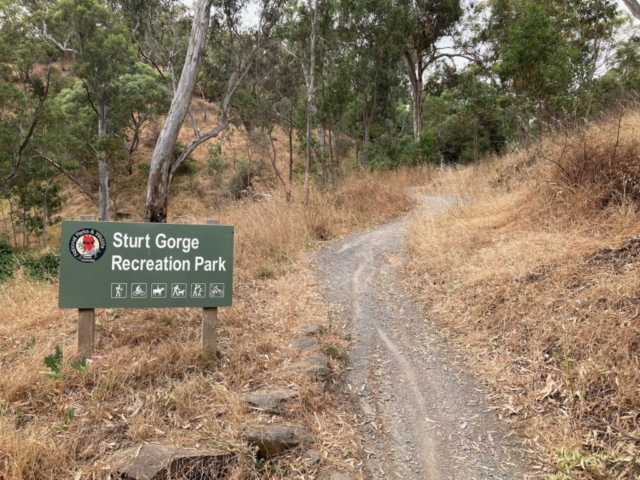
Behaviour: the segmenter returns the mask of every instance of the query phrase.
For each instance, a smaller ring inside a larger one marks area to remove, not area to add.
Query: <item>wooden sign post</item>
[[[77,339],[78,353],[83,356],[87,357],[93,354],[95,335],[95,309],[91,308],[80,308],[78,311],[78,322]],[[92,215],[80,215],[80,221],[95,221],[96,217]]]
[[[217,347],[217,308],[232,306],[234,226],[222,226],[218,220],[207,220],[204,225],[114,222],[99,222],[92,216],[82,216],[80,221],[64,221],[62,227],[59,296],[59,308],[78,309],[78,352],[86,357],[93,353],[95,332],[95,308],[202,308],[202,347],[204,352],[215,355]]]
[[[201,334],[202,338],[202,348],[204,353],[215,355],[217,350],[217,325],[218,307],[203,307],[202,326],[202,330]],[[220,220],[208,219],[205,223],[207,225],[220,225]]]

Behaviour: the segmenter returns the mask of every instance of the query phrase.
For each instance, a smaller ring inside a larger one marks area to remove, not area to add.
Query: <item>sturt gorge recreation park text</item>
[[[62,228],[59,307],[64,308],[104,308],[217,307],[231,306],[233,276],[234,230],[232,226],[113,222],[92,221],[65,221]]]
[[[173,255],[169,255],[162,258],[154,259],[141,257],[137,258],[125,258],[117,253],[111,257],[111,269],[125,271],[131,270],[136,271],[142,270],[155,271],[191,271],[193,266],[194,271],[202,270],[207,272],[226,271],[226,261],[220,256],[216,259],[208,259],[202,256],[195,256],[192,263],[191,259],[174,259]],[[144,236],[132,237],[126,233],[114,232],[112,244],[114,248],[145,252],[150,250],[150,242],[153,242],[157,249],[167,251],[167,253],[178,250],[184,253],[188,253],[199,249],[200,243],[198,238],[169,237],[163,233],[158,233],[152,241],[150,233]]]

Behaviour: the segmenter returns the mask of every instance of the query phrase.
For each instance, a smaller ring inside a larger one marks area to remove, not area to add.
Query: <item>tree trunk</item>
[[[333,150],[332,131],[332,125],[330,122],[328,132],[329,158],[330,180],[332,185],[335,186],[336,184],[336,179],[334,175],[334,154]]]
[[[45,187],[43,203],[42,228],[43,247],[47,249],[47,232],[48,212],[48,208],[47,201],[48,193],[50,189],[50,180],[48,176],[48,164],[45,160],[43,163],[45,174]]]
[[[425,68],[422,59],[419,55],[416,64],[411,53],[407,48],[403,52],[407,67],[410,83],[412,100],[413,120],[414,141],[419,142],[423,129],[423,114],[422,97],[423,83],[422,81]]]
[[[325,142],[324,129],[322,125],[317,125],[316,129],[318,137],[318,141],[322,166],[323,181],[323,185],[326,185],[328,182],[328,174],[326,161],[325,154]]]
[[[340,135],[340,131],[341,130],[337,129],[334,136],[333,143],[334,141],[334,146],[333,150],[334,152],[333,173],[334,185],[337,186],[339,177],[340,163],[340,154],[338,146]]]
[[[168,195],[170,184],[170,165],[174,146],[184,119],[187,114],[196,80],[208,30],[212,0],[197,0],[189,44],[182,73],[168,113],[153,153],[148,181],[145,214],[145,221],[163,223],[167,221]]]
[[[292,187],[293,175],[293,124],[291,124],[289,130],[288,134],[289,146],[289,181],[290,187]]]
[[[306,150],[305,173],[303,192],[304,192],[304,201],[307,202],[309,198],[309,183],[311,168],[312,126],[314,106],[314,99],[315,87],[314,83],[315,71],[315,49],[317,33],[317,0],[314,0],[311,38],[310,53],[309,73],[307,81],[307,99],[306,132]],[[312,0],[308,0],[309,9],[312,10]]]
[[[623,0],[623,1],[627,7],[634,17],[640,20],[640,3],[636,0]]]
[[[100,221],[109,221],[109,187],[107,165],[107,158],[106,151],[102,150],[98,154],[98,175],[99,190],[98,201],[98,217]],[[97,102],[98,106],[98,137],[102,137],[106,135],[106,106],[104,101],[102,98],[98,98]]]
[[[361,165],[365,171],[368,167],[369,161],[369,154],[370,132],[370,120],[368,112],[368,98],[366,86],[363,93],[363,114],[364,136],[363,140],[362,161]]]

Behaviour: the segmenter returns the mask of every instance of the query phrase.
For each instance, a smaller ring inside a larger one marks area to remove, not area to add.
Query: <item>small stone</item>
[[[329,366],[329,357],[319,354],[314,356],[307,358],[301,367],[302,371],[311,377],[318,380],[324,380],[330,376],[331,372]]]
[[[307,444],[313,443],[313,439],[309,430],[303,427],[280,425],[274,424],[264,426],[251,428],[245,431],[244,435],[249,444],[258,447],[260,457],[265,458],[269,458],[292,448]]]
[[[311,337],[302,337],[292,341],[289,345],[290,348],[305,349],[309,349],[315,347],[318,343],[316,339]]]
[[[320,335],[320,334],[324,333],[324,327],[320,324],[313,324],[311,325],[305,325],[301,326],[298,328],[298,332],[308,336]]]
[[[307,467],[311,468],[317,465],[321,462],[321,458],[319,453],[317,451],[313,450],[307,450],[304,454],[302,458],[304,463]]]
[[[299,395],[296,390],[284,389],[285,390],[274,391],[272,392],[258,391],[245,394],[245,401],[253,408],[272,413],[282,413],[282,403]]]
[[[328,479],[331,480],[356,480],[353,476],[339,472],[333,471],[329,473]]]
[[[217,478],[225,469],[232,457],[231,453],[213,453],[160,444],[142,444],[115,453],[108,462],[108,468],[120,478],[127,480],[163,480],[169,478],[193,479],[208,478]]]

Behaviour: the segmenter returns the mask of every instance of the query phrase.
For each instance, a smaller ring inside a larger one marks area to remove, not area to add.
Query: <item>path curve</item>
[[[464,371],[462,359],[442,346],[401,285],[397,269],[407,261],[400,249],[410,220],[408,216],[396,221],[331,244],[321,250],[316,258],[320,278],[328,300],[339,308],[338,319],[347,325],[356,343],[351,353],[345,389],[357,398],[364,420],[362,427],[368,479],[389,479],[422,480],[523,479],[524,464],[518,448],[518,439],[500,423],[484,398],[483,392]],[[437,214],[455,203],[455,198],[439,196],[421,196],[427,214]]]

